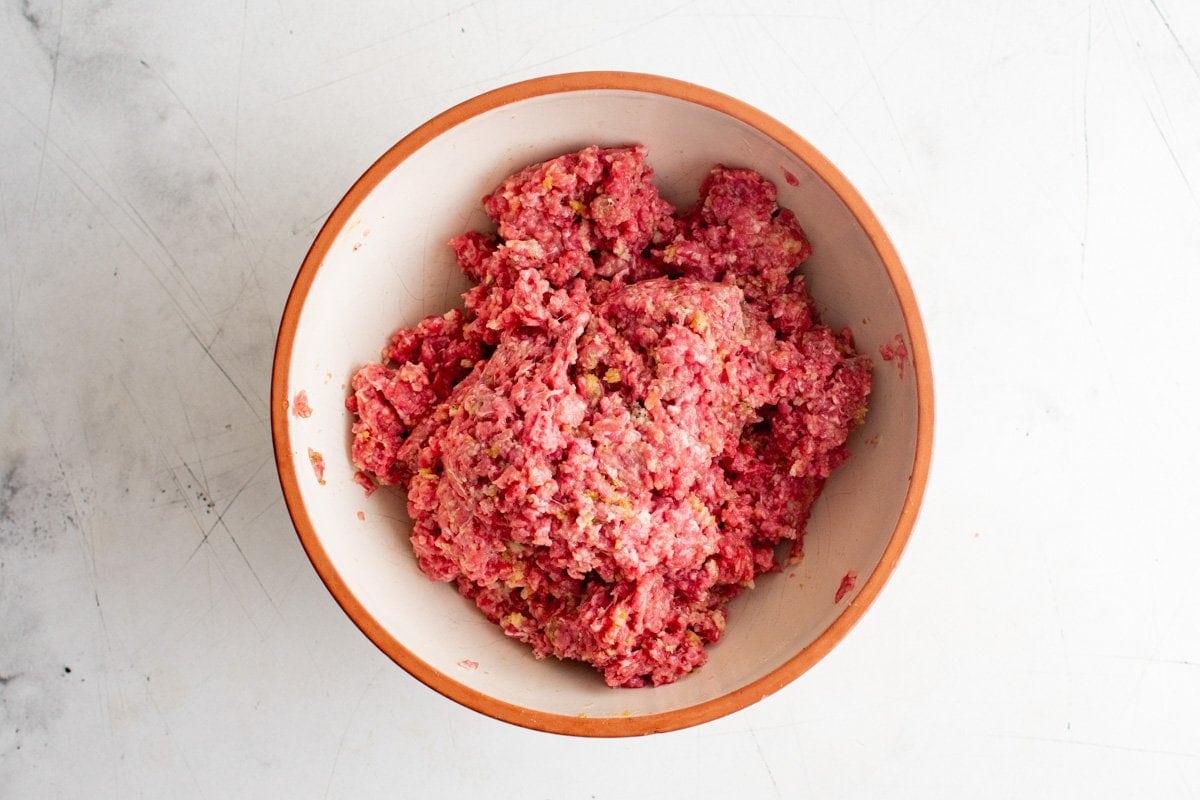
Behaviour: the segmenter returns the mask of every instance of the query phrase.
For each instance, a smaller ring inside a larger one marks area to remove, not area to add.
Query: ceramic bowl
[[[931,450],[932,394],[927,348],[917,306],[897,253],[866,203],[837,169],[802,138],[774,119],[728,96],[678,80],[628,73],[581,73],[540,78],[488,92],[442,113],[402,139],[365,172],[331,213],[300,268],[281,320],[270,393],[274,446],[283,492],[302,545],[337,602],[368,637],[401,667],[444,696],[503,721],[551,732],[596,736],[632,735],[683,728],[739,710],[789,683],[829,652],[874,601],[906,544],[922,497]],[[639,689],[610,689],[591,668],[554,659],[536,660],[527,647],[505,636],[449,585],[430,581],[417,569],[408,540],[409,525],[402,492],[383,488],[368,498],[352,478],[345,397],[350,376],[364,363],[376,358],[393,330],[455,306],[466,284],[446,243],[455,233],[489,226],[478,201],[506,176],[526,165],[592,144],[617,145],[644,143],[663,195],[681,208],[691,205],[703,175],[716,163],[753,168],[777,183],[780,205],[794,209],[815,250],[803,269],[826,325],[848,328],[875,363],[869,417],[851,438],[852,457],[829,481],[812,514],[801,562],[762,578],[731,604],[726,635],[709,650],[709,663],[672,685]],[[302,417],[291,404],[303,389],[313,412]]]

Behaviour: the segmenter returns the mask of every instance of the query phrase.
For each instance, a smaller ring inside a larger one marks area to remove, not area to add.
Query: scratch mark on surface
[[[124,194],[121,199],[131,215],[129,218],[141,227],[158,245],[165,257],[166,264],[172,268],[185,288],[189,291],[191,298],[198,308],[204,312],[210,324],[216,324],[211,313],[204,302],[204,296],[191,280],[189,272],[182,267],[172,251],[157,231],[146,219],[138,209]]]
[[[1181,783],[1186,791],[1189,798],[1193,798],[1196,796],[1190,784],[1187,776],[1181,766],[1176,765],[1176,773],[1179,778]]]
[[[293,569],[285,582],[284,582],[279,594],[281,600],[285,601],[289,598],[292,591],[301,576],[306,571],[299,565]]]
[[[7,342],[16,344],[20,348],[20,331],[18,325],[19,312],[26,274],[24,264],[10,271],[8,276],[9,294],[9,309],[7,313],[9,334]],[[7,220],[5,216],[5,238],[8,242]],[[0,195],[0,202],[2,202],[2,195]]]
[[[873,169],[881,184],[886,187],[890,187],[889,180],[852,128],[842,118],[840,109],[836,108],[806,71],[802,63],[795,58],[792,48],[785,47],[772,30],[758,15],[751,13],[751,17],[765,36],[774,44],[779,55],[786,59],[800,76],[808,83],[810,89],[822,102],[832,118],[863,155],[868,165]],[[750,7],[743,2],[743,7],[750,11]],[[845,20],[844,13],[841,19]]]
[[[1158,116],[1154,111],[1144,91],[1141,95],[1147,112],[1175,167],[1193,204],[1200,209],[1200,203],[1185,169]],[[1148,64],[1140,43],[1135,39],[1133,43],[1136,54],[1150,82],[1167,123],[1171,125],[1170,109],[1163,94],[1158,78],[1158,70]],[[1168,30],[1174,37],[1174,31],[1162,16],[1161,11],[1155,6]],[[1121,29],[1126,30],[1131,27],[1126,17]],[[1118,11],[1125,17],[1123,7],[1118,6]],[[1196,66],[1189,61],[1192,71],[1196,73]],[[1176,44],[1182,47],[1176,38]]]
[[[535,45],[530,45],[515,59],[508,63],[502,72],[505,74],[509,74],[515,71],[520,63],[534,50]]]
[[[186,274],[181,271],[163,242],[150,227],[144,218],[126,199],[118,200],[109,190],[75,159],[72,154],[57,143],[46,131],[9,101],[4,100],[5,104],[45,140],[64,161],[73,167],[108,200],[109,204],[134,226],[148,235],[156,242],[166,255],[167,265],[175,267],[186,280]],[[191,326],[189,318],[175,295],[158,274],[150,263],[129,237],[110,217],[100,202],[62,165],[49,159],[90,204],[112,231],[116,234],[169,298],[186,325]],[[194,286],[188,283],[186,287],[191,289],[193,298],[199,304],[199,295]]]
[[[260,423],[265,424],[258,406],[252,402],[219,360],[213,355],[211,348],[202,341],[196,331],[188,324],[188,332],[201,348],[209,359],[218,369]]]
[[[256,478],[265,466],[272,461],[273,456],[268,456],[261,461],[255,469],[237,490],[219,514],[217,520],[217,524],[223,524],[226,516],[233,505],[236,501]]]
[[[299,98],[377,70],[389,62],[388,61],[373,64],[368,67],[330,80],[323,83],[310,86],[303,90],[285,95],[271,102],[270,106],[274,106],[294,99]],[[399,57],[390,60],[399,60]]]
[[[1108,743],[1031,735],[997,733],[999,734],[985,734],[992,738],[1045,743],[1070,745],[1084,747],[1099,748],[1107,750],[1169,756],[1196,759],[1200,759],[1200,752],[1178,751],[1163,749],[1135,747]]]
[[[253,403],[227,370],[213,354],[211,348],[203,341],[175,296],[166,286],[154,270],[147,268],[151,275],[167,295],[175,307],[189,334],[200,346],[208,358],[217,368],[244,402],[260,425],[265,426],[265,421],[257,405]]]
[[[327,219],[332,212],[332,207],[314,217],[306,222],[303,220],[293,224],[290,230],[292,235],[296,236],[303,232],[308,233],[313,227]]]
[[[896,41],[895,45],[879,62],[880,66],[886,65],[903,47],[907,45],[917,31],[921,29],[929,18],[933,16],[935,12],[940,12],[946,0],[938,0],[938,2],[931,3],[921,15]],[[995,36],[995,13],[993,13],[993,28],[991,34],[993,42]],[[993,43],[989,41],[989,50]],[[846,19],[843,8],[843,19]]]
[[[1060,607],[1057,589],[1052,574],[1052,570],[1047,556],[1043,547],[1043,562],[1047,571],[1047,580],[1051,595],[1053,611],[1059,633],[1062,661],[1065,669],[1069,662],[1068,650],[1065,635],[1065,627]]]
[[[44,169],[47,151],[50,143],[50,127],[56,95],[64,20],[64,10],[65,0],[60,0],[58,12],[58,22],[55,47],[51,62],[51,81],[47,106],[45,123],[42,130],[43,134],[42,147],[39,162],[32,207],[36,212],[42,186]]]
[[[606,44],[674,15],[683,9],[695,4],[696,0],[688,0],[652,17],[639,20],[634,24],[604,38],[589,41],[583,45],[522,67],[524,71],[533,70],[601,45]],[[508,77],[508,72],[497,72],[479,79],[447,88],[443,93],[455,93]]]
[[[151,687],[147,685],[145,689],[146,694],[149,698],[162,725],[167,738],[172,741],[172,746],[184,764],[196,790],[202,798],[206,796],[187,755],[186,749],[181,747],[175,742],[174,733],[168,719],[157,700]]]
[[[1165,147],[1184,185],[1193,204],[1200,208],[1200,203],[1182,164],[1179,159],[1174,148],[1168,139],[1161,125],[1153,111],[1143,97],[1144,104],[1157,132]]]
[[[1172,26],[1155,0],[1149,0],[1150,5],[1154,10],[1180,53],[1188,64],[1194,76],[1200,81],[1200,70],[1187,52],[1181,41],[1178,37]]]
[[[177,493],[183,500],[189,516],[201,538],[201,545],[207,538],[207,534],[198,513],[191,505],[191,498],[175,470],[170,466],[170,462],[160,440],[152,434],[151,438],[158,453],[160,463],[164,465]],[[213,562],[225,583],[230,587],[233,598],[259,636],[263,636],[264,632],[246,606],[219,560],[214,557]],[[117,380],[124,391],[131,406],[146,430],[153,431],[146,417],[128,384],[118,375]],[[185,462],[183,466],[194,478],[194,474]],[[177,576],[183,570],[182,566],[176,573]]]
[[[66,517],[78,534],[77,540],[96,608],[96,615],[106,655],[111,655],[114,649],[114,640],[99,594],[100,579],[94,539],[87,521],[88,517],[83,513],[84,505],[79,495],[79,490],[70,479],[62,454],[55,443],[54,429],[51,425],[49,416],[39,400],[39,394],[30,379],[26,379],[26,396],[30,398],[35,412],[42,425],[51,456],[58,469],[59,479],[66,488],[71,504],[72,514]],[[107,701],[103,704],[105,719],[111,741],[116,741],[111,709],[107,699],[112,687],[106,682],[101,682],[101,690],[106,696]],[[28,373],[28,361],[23,350],[17,347],[16,357],[21,359]]]
[[[526,70],[537,68],[621,38],[637,30],[644,28],[669,17],[690,6],[695,4],[695,0],[688,0],[648,19],[638,21],[609,36],[596,40],[587,42],[586,44],[535,63],[525,66]],[[493,77],[503,77],[502,74]]]
[[[44,23],[38,14],[34,12],[31,6],[30,0],[22,0],[20,11],[21,16],[29,23],[34,32],[40,32]]]
[[[1170,631],[1175,628],[1178,618],[1185,608],[1195,608],[1194,600],[1185,592],[1180,594],[1179,598],[1165,625],[1159,627],[1148,657],[1133,660],[1142,665],[1132,689],[1127,693],[1127,699],[1122,714],[1127,714],[1137,702],[1145,680],[1150,671],[1152,666],[1169,662],[1157,656]]]
[[[272,102],[271,106],[290,100],[298,98],[360,76],[376,71],[389,64],[404,59],[402,55],[375,62],[363,69],[357,70],[330,80],[284,96]],[[416,31],[467,10],[479,4],[483,0],[473,0],[473,2],[445,13],[439,17],[417,25],[372,43],[348,52],[340,56],[335,60],[341,60],[373,48]]]
[[[1000,29],[999,18],[1000,12],[1002,7],[1007,7],[1002,3],[994,3],[991,17],[988,27],[989,33],[988,44],[985,56],[980,63],[986,66],[994,65],[994,56],[996,45],[996,40]]]
[[[750,733],[755,745],[755,750],[762,762],[773,789],[775,797],[780,798],[782,794],[769,762],[762,750],[762,746],[757,731],[751,726]]]
[[[143,641],[131,654],[132,659],[138,661],[149,651],[162,651],[175,642],[187,641],[197,629],[208,621],[218,603],[218,596],[212,584],[212,572],[210,568],[206,571],[207,595],[208,601],[203,611],[195,615],[186,626],[180,627],[176,618],[169,618],[167,622],[152,634],[145,637]],[[229,636],[228,631],[223,636]]]
[[[244,525],[247,527],[258,520],[269,511],[279,505],[281,501],[280,497],[276,496],[271,498],[271,500],[260,510],[252,516],[245,520]]]
[[[230,509],[237,500],[254,480],[266,464],[272,459],[268,457],[260,462],[256,468],[245,480],[219,513],[215,521],[203,533],[202,537],[181,567],[181,570],[188,565],[203,545],[207,543],[212,532],[219,526],[228,532],[232,539],[232,534],[225,522],[225,518]]]
[[[191,498],[176,471],[172,466],[160,440],[151,433],[151,438],[158,453],[159,459],[175,488],[178,495],[183,501],[196,528],[199,533],[204,534],[204,527],[196,510],[192,507]],[[131,407],[146,431],[154,430],[131,389],[122,376],[118,374],[117,379],[118,383],[122,388]],[[185,462],[182,467],[195,477]]]
[[[412,33],[416,32],[477,6],[483,0],[473,0],[467,4],[450,10],[441,15],[390,35],[337,56],[334,60],[341,60],[377,47]]]
[[[231,596],[232,595],[245,616],[260,638],[265,638],[266,633],[260,626],[257,621],[241,598],[240,594],[235,587],[219,557],[214,554],[212,558],[207,562],[215,566],[223,581],[229,587]],[[272,607],[278,615],[279,612],[272,602]]]
[[[221,372],[245,403],[259,423],[265,426],[265,421],[257,405],[251,402],[247,395],[213,354],[210,347],[206,345],[176,295],[166,284],[156,271],[128,241],[120,231],[102,214],[106,221],[118,233],[171,302],[188,332],[202,348],[207,356]],[[136,217],[145,231],[163,248],[171,264],[183,277],[185,283],[199,299],[199,294],[166,248],[164,243],[149,226],[139,212],[127,200],[122,207],[98,182],[97,185],[118,208],[126,209],[126,215],[131,221]],[[201,301],[200,306],[209,317],[209,322],[217,325]]]
[[[882,88],[875,70],[868,57],[868,50],[863,45],[858,35],[856,28],[845,14],[845,7],[841,6],[844,21],[859,51],[859,54],[886,114],[910,169],[915,171],[915,166],[910,153],[892,109],[891,105],[887,100],[887,96]]]
[[[1091,210],[1090,205],[1090,179],[1089,112],[1089,93],[1093,37],[1092,26],[1092,11],[1089,5],[1087,17],[1087,33],[1083,88],[1082,107],[1084,171],[1084,207],[1082,237],[1080,255],[1079,280],[1083,281],[1086,265]]]
[[[239,160],[240,116],[242,97],[246,44],[248,23],[248,0],[243,0],[241,38],[236,82],[233,133],[233,154],[232,158],[234,167],[236,170]]]
[[[224,520],[220,519],[218,523],[228,536],[248,570],[271,607],[279,618],[284,619],[283,615],[258,573],[253,566],[232,530]]]
[[[206,530],[198,512],[192,507],[191,498],[170,461],[160,439],[152,434],[151,438],[158,453],[160,463],[164,466],[177,492],[182,499],[195,528],[201,536],[201,542],[188,557],[187,562],[176,571],[177,576],[207,541],[212,529]],[[253,472],[222,510],[217,523],[227,534],[276,615],[282,618],[281,612],[246,556],[223,517],[269,461],[268,457],[261,461]],[[259,636],[264,637],[266,633],[245,603],[219,558],[215,556],[206,563],[216,567],[222,579],[230,589],[229,593]],[[147,418],[131,389],[122,377],[118,375],[118,382],[124,391],[131,406],[147,431],[155,430],[148,423]],[[181,468],[191,476],[193,481],[200,482],[195,473],[187,462],[180,458]],[[278,498],[273,498],[272,503],[276,502]]]
[[[265,636],[265,631],[261,628],[249,609],[243,601],[240,594],[236,589],[233,582],[230,578],[219,558],[214,555],[207,563],[214,565],[221,578],[230,589],[229,593],[233,598],[244,615],[261,639]],[[203,528],[195,514],[189,506],[189,513],[198,530],[203,534]],[[172,471],[172,478],[175,482],[178,490],[183,493],[184,489]],[[281,613],[268,594],[268,600],[277,614]],[[176,571],[176,575],[179,575],[185,567],[181,567]],[[193,554],[202,548],[197,547]],[[224,530],[228,531],[228,527],[222,526]],[[193,556],[189,556],[188,560],[190,562]],[[258,582],[261,588],[261,581]]]
[[[183,414],[195,457],[201,473],[198,482],[203,489],[205,496],[211,500],[212,495],[204,463],[204,459],[201,454],[197,436],[191,422],[190,415],[187,408],[188,404],[184,400],[176,380],[175,385],[178,401]]]
[[[1200,667],[1200,662],[1178,659],[1168,659],[1153,657],[1121,655],[1109,655],[1108,658],[1119,660],[1141,662],[1147,662],[1155,664],[1174,665],[1192,667]]]
[[[208,318],[209,323],[216,326],[216,322],[204,304],[204,299],[190,279],[190,273],[182,268],[162,238],[132,203],[123,196],[119,199],[78,162],[74,156],[55,141],[44,128],[32,120],[10,101],[0,97],[3,103],[23,120],[40,136],[45,137],[42,141],[49,144],[60,158],[73,167],[109,201],[110,206],[142,233],[149,237],[162,250],[160,260],[169,270],[173,270],[186,291],[187,299],[194,303]],[[101,202],[78,181],[74,175],[61,164],[55,164],[78,191],[99,214],[103,220],[128,248],[169,298],[187,327],[192,327],[191,320],[175,293],[158,273],[155,268],[130,238],[115,222]],[[258,280],[258,271],[251,269],[251,276],[257,288],[265,312],[268,307],[262,286]],[[225,167],[228,174],[228,182],[241,198],[240,188],[234,177],[218,156],[217,161]],[[236,239],[246,252],[242,237],[247,237],[254,243],[247,229]],[[231,227],[236,228],[234,220],[229,214],[226,204],[222,203]],[[115,181],[106,173],[101,165],[101,171],[111,184]],[[229,192],[230,201],[238,208],[233,192]],[[226,180],[217,185],[226,189]],[[239,211],[238,216],[244,220],[245,214]],[[264,313],[264,319],[270,319],[270,313]],[[254,260],[247,255],[247,264]],[[266,329],[273,332],[268,322]],[[143,60],[142,65],[150,68]],[[167,86],[169,91],[175,92]]]
[[[329,798],[338,763],[350,730],[367,695],[376,682],[383,669],[381,666],[374,672],[361,693],[346,722],[331,766],[324,793],[322,798]]]
[[[217,313],[220,318],[218,325],[208,342],[210,349],[215,344],[225,330],[226,322],[229,316],[237,307],[245,293],[250,280],[249,276],[245,271],[242,276],[238,291],[232,301],[226,308],[220,309]],[[252,275],[255,270],[252,269],[247,271]]]
[[[219,151],[194,113],[165,78],[146,62],[140,62],[174,99],[179,107],[187,116],[203,139],[220,166],[229,184],[240,200],[245,204],[245,198],[241,191],[233,172],[225,162]],[[235,200],[233,207],[241,221],[241,226],[234,220],[227,206],[222,202],[222,209],[235,232],[248,232],[248,227],[238,205]],[[235,143],[237,121],[235,115]]]

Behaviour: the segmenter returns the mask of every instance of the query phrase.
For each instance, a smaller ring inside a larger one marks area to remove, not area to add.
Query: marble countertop
[[[1200,786],[1200,418],[1191,408],[1200,386],[1194,355],[1200,320],[1200,6],[1187,0],[939,3],[755,2],[408,2],[3,0],[0,24],[0,797],[796,797],[1196,796]],[[673,75],[746,99],[807,137],[850,177],[894,237],[922,306],[934,364],[938,413],[933,468],[921,517],[895,575],[863,620],[827,658],[784,690],[734,715],[677,733],[601,742],[540,734],[493,721],[430,692],[383,656],[337,607],[305,557],[282,502],[272,456],[267,396],[275,333],[295,270],[332,205],[367,166],[403,134],[453,103],[520,78],[579,69],[622,69]]]

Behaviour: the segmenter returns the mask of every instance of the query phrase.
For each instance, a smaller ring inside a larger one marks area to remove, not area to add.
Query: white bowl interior
[[[371,190],[329,248],[300,312],[293,344],[288,396],[305,389],[314,412],[310,418],[287,417],[301,498],[318,540],[341,579],[377,622],[417,657],[455,681],[503,701],[538,711],[570,716],[615,717],[655,714],[701,704],[747,685],[778,668],[817,638],[853,600],[857,588],[836,604],[833,597],[847,571],[857,572],[859,588],[876,566],[896,526],[908,489],[917,441],[917,392],[912,373],[880,358],[880,346],[899,334],[910,342],[899,300],[876,250],[849,209],[819,175],[778,142],[732,116],[684,100],[627,90],[593,90],[532,97],[473,117],[433,139],[403,161]],[[459,232],[488,226],[478,200],[504,177],[525,165],[592,144],[646,144],[661,192],[679,207],[691,205],[703,175],[716,163],[754,168],[776,182],[781,204],[793,209],[812,241],[815,253],[804,269],[827,325],[852,329],[859,348],[873,357],[875,369],[867,423],[853,434],[851,459],[830,479],[811,519],[802,562],[764,578],[732,604],[725,639],[711,649],[708,664],[674,685],[642,690],[610,690],[590,667],[534,659],[526,647],[505,637],[448,585],[431,582],[416,568],[407,539],[408,525],[402,493],[382,488],[368,499],[352,480],[345,395],[350,375],[367,360],[374,360],[394,329],[456,305],[466,282],[455,266],[446,240]],[[321,485],[309,467],[308,448],[321,452],[327,468]]]

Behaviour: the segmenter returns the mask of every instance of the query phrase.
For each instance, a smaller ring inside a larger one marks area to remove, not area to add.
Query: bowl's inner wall
[[[535,97],[476,116],[433,139],[402,162],[368,194],[328,250],[304,303],[294,339],[288,396],[305,389],[315,412],[309,419],[288,418],[294,465],[312,529],[339,577],[380,626],[419,659],[454,680],[509,703],[551,713],[605,717],[664,712],[706,702],[763,677],[797,655],[834,621],[855,593],[835,605],[834,594],[847,571],[857,571],[860,586],[875,567],[894,530],[908,488],[916,445],[917,395],[912,374],[880,359],[879,346],[907,330],[897,297],[879,257],[857,220],[823,179],[786,148],[743,122],[713,109],[662,96],[613,89]],[[403,498],[397,491],[380,490],[367,500],[352,479],[344,398],[349,377],[364,361],[373,360],[394,329],[457,305],[465,283],[445,242],[459,232],[488,225],[477,201],[507,175],[528,164],[591,144],[640,143],[647,145],[662,193],[681,207],[691,203],[703,176],[714,163],[755,168],[777,183],[781,204],[793,208],[815,247],[805,272],[827,325],[852,329],[859,347],[876,361],[868,422],[852,435],[852,459],[829,481],[811,520],[802,562],[763,579],[733,604],[725,639],[710,650],[709,664],[674,685],[647,690],[611,690],[587,667],[533,659],[526,647],[504,637],[450,586],[429,581],[417,570],[409,548]],[[323,454],[326,484],[318,485],[309,463],[308,448]]]

